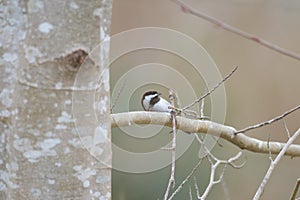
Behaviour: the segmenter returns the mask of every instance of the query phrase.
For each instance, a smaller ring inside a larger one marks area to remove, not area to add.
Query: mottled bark
[[[25,2],[17,1],[4,1],[1,6],[4,12],[0,12],[2,16],[1,38],[0,45],[1,49],[0,116],[1,155],[0,170],[0,198],[17,199],[111,199],[111,151],[109,105],[109,73],[108,69],[109,35],[109,29],[111,13],[111,1],[102,0],[82,1],[60,1],[30,0]]]

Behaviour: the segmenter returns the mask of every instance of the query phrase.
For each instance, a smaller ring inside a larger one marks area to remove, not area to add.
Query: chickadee
[[[161,97],[159,96],[162,94],[156,91],[149,91],[143,94],[141,102],[143,107],[145,111],[150,111],[165,112],[169,112],[169,113],[173,110],[169,108],[171,105],[169,102]]]
[[[151,111],[162,112],[166,112],[171,113],[172,111],[173,110],[168,107],[171,107],[171,104],[166,100],[159,96],[162,94],[156,91],[149,91],[143,94],[141,102],[143,107],[145,111]],[[191,133],[187,132],[185,132],[189,134]]]

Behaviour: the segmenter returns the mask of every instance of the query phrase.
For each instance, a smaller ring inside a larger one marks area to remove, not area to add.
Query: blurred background
[[[277,53],[258,44],[226,31],[204,20],[182,12],[179,6],[168,0],[114,0],[111,33],[113,35],[136,28],[151,27],[159,27],[172,29],[188,35],[204,47],[217,66],[222,77],[226,76],[235,66],[239,66],[238,71],[225,83],[226,99],[226,113],[225,124],[240,129],[272,118],[298,105],[300,101],[299,86],[300,61]],[[300,24],[300,1],[246,1],[236,0],[220,1],[184,0],[194,8],[229,24],[289,50],[300,53],[300,43],[299,30]],[[213,151],[214,155],[219,158],[226,159],[235,155],[238,151],[242,151],[243,157],[238,161],[241,163],[246,160],[245,166],[240,169],[226,168],[223,182],[213,187],[208,199],[252,199],[269,166],[269,155],[254,153],[239,149],[232,144],[220,139],[223,147],[216,146]],[[113,170],[113,199],[124,200],[131,199],[162,199],[170,175],[170,165],[156,171],[145,173],[127,173],[121,170]],[[204,77],[199,76],[195,78],[187,62],[167,52],[147,49],[131,52],[114,61],[111,65],[111,89],[113,90],[123,75],[138,65],[156,62],[173,67],[189,80],[197,96],[203,95],[205,88]],[[300,176],[300,162],[299,158],[284,157],[273,173],[261,199],[289,199],[296,181]],[[142,128],[143,138],[130,136],[120,129],[112,129],[112,135],[113,143],[126,150],[139,153],[156,149],[170,142],[171,138],[168,128],[163,128],[156,136],[151,135],[151,127],[146,126]],[[141,110],[140,99],[144,91],[151,89],[160,90],[168,99],[168,89],[166,85],[145,82],[141,85],[137,85],[129,100],[122,110],[122,97],[117,102],[118,108],[114,109],[112,113]],[[176,166],[176,186],[184,179],[198,161],[199,144],[195,140],[177,161]],[[279,121],[274,124],[245,133],[250,136],[259,139],[286,142],[287,138],[283,123]],[[200,192],[203,192],[208,183],[210,171],[209,163],[205,161],[196,172],[196,177]],[[300,127],[299,121],[300,111],[286,117],[286,124],[292,134]],[[189,199],[189,186],[195,198],[194,180],[192,179],[174,199]],[[177,92],[184,105],[195,100],[181,91]],[[211,115],[210,100],[208,99],[205,108],[205,115]],[[136,79],[142,79],[148,75],[141,73]],[[124,87],[128,87],[130,80],[125,80]],[[300,138],[295,142],[300,144]],[[121,161],[126,163],[126,159]],[[174,77],[165,77],[171,79]]]

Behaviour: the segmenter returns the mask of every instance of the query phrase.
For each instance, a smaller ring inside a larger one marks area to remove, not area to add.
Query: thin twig
[[[176,152],[176,126],[177,128],[176,121],[176,111],[174,110],[173,109],[171,113],[172,119],[172,137],[173,135],[172,144],[172,148],[171,152],[172,154],[171,173],[167,188],[164,196],[164,200],[167,200],[172,186],[173,188],[175,185],[175,170]],[[169,96],[171,105],[174,107],[174,103],[175,99],[174,97],[174,93],[172,89],[170,89],[169,92]]]
[[[125,85],[126,79],[125,79],[122,85],[122,86],[118,92],[118,93],[115,99],[112,104],[111,109],[111,114],[113,110],[117,103],[119,99],[120,95],[124,89],[125,87]]]
[[[201,101],[200,108],[200,119],[204,118],[204,109],[205,99],[204,97]]]
[[[190,186],[189,188],[189,192],[190,200],[193,200],[192,191]]]
[[[218,180],[215,181],[215,185],[216,184],[220,183],[223,179],[227,165],[225,164],[222,170],[221,175],[220,175]]]
[[[290,132],[287,126],[285,119],[283,119],[284,127],[287,133],[289,139],[291,137],[290,134]]]
[[[224,178],[222,182],[221,183],[221,184],[224,194],[224,199],[226,200],[230,200],[230,196],[226,181],[225,180]]]
[[[221,81],[205,94],[199,98],[197,99],[192,103],[188,105],[181,109],[181,110],[185,110],[188,109],[197,103],[198,103],[203,99],[208,96],[213,92],[222,84],[237,70],[238,66],[236,66],[228,75],[224,77],[222,81]]]
[[[274,161],[271,161],[269,168],[258,189],[253,199],[254,200],[258,200],[261,196],[264,190],[266,184],[270,178],[271,175],[274,169],[277,165],[280,160],[284,155],[288,148],[300,134],[300,129],[298,129],[295,133],[287,142],[284,146],[283,148],[277,156]]]
[[[187,4],[180,0],[170,0],[181,6],[182,10],[187,13],[189,13],[212,23],[219,27],[223,28],[225,30],[229,31],[242,37],[248,39],[268,48],[277,52],[295,59],[300,60],[300,55],[296,53],[283,48],[276,45],[256,36],[257,35],[250,34],[246,32],[227,24],[222,21],[210,16],[203,13],[193,8]]]
[[[181,102],[177,91],[175,90],[173,90],[175,96],[177,107],[181,107]],[[175,103],[174,104],[175,106]]]
[[[236,135],[240,133],[244,133],[250,130],[251,130],[265,126],[273,123],[281,119],[282,119],[288,115],[299,109],[300,109],[300,105],[299,105],[295,107],[274,118],[270,120],[254,125],[246,127],[246,128],[239,130],[234,133]]]
[[[210,162],[211,166],[210,179],[209,183],[201,197],[198,194],[198,199],[206,199],[213,186],[221,182],[223,178],[225,171],[226,164],[227,165],[229,165],[234,168],[240,168],[244,166],[245,162],[240,165],[239,166],[234,164],[234,160],[235,162],[242,154],[240,151],[236,156],[232,157],[227,160],[221,160],[215,157],[207,148],[203,142],[198,136],[199,135],[195,135],[200,144],[203,145],[205,150],[207,154],[208,161]],[[220,165],[223,164],[225,165],[223,169],[221,174],[217,180],[215,180],[216,176],[215,178],[216,171],[219,165]]]
[[[196,171],[198,169],[202,162],[203,158],[201,158],[194,168],[192,170],[190,173],[181,183],[176,189],[170,196],[168,200],[172,200],[173,198],[183,187],[190,179],[192,176]]]
[[[300,184],[300,178],[298,178],[295,186],[291,197],[290,196],[290,200],[295,200],[297,195]]]
[[[220,175],[218,180],[215,180],[215,174],[218,167],[221,164],[229,165],[235,168],[238,168],[243,166],[244,164],[240,166],[236,166],[233,162],[237,160],[242,154],[240,151],[237,155],[227,160],[218,160],[220,159],[214,160],[217,162],[213,164],[211,164],[211,168],[210,179],[208,186],[207,185],[206,189],[202,195],[199,199],[206,199],[209,193],[214,185],[220,183],[223,177],[224,173],[224,170],[221,175]],[[210,153],[209,153],[210,157],[209,155],[210,158],[212,154]]]
[[[184,111],[179,109],[181,113],[182,112],[185,116],[188,116],[196,119],[200,118],[200,117],[196,111],[190,110],[184,110]]]
[[[272,156],[272,154],[270,148],[270,134],[268,134],[267,147],[269,150],[269,158],[271,161],[272,162],[273,161]]]
[[[168,151],[172,151],[174,149],[171,147],[163,147],[159,149],[161,150]]]
[[[204,97],[201,101],[200,106],[200,117],[199,115],[198,119],[203,120],[209,120],[210,118],[209,117],[204,115],[204,109],[205,99]],[[205,92],[207,91],[206,89]]]
[[[197,199],[201,198],[199,189],[197,183],[196,177],[194,175],[194,184],[196,192],[197,198]]]

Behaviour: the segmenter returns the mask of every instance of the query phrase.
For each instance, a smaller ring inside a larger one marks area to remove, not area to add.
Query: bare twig
[[[288,138],[292,137],[290,136],[290,132],[287,126],[285,119],[283,119],[284,127],[287,133]]]
[[[181,107],[181,102],[178,94],[176,90],[173,90],[175,96],[177,107]],[[175,107],[175,102],[174,105]]]
[[[200,103],[200,114],[199,119],[204,120],[205,119],[209,119],[209,117],[205,116],[204,115],[204,110],[205,98],[203,98]],[[224,146],[217,140],[219,139],[217,139],[213,136],[212,135],[212,139],[214,139],[219,146],[222,147]]]
[[[171,147],[163,147],[159,149],[161,150],[168,151],[172,151],[174,149]]]
[[[203,119],[204,117],[204,109],[205,99],[204,97],[201,101],[200,108],[200,119]]]
[[[204,158],[201,158],[194,168],[192,170],[190,173],[181,183],[176,189],[170,196],[168,200],[172,200],[173,198],[183,187],[190,179],[194,174],[201,164],[203,159]]]
[[[197,118],[201,120],[209,120],[210,118],[209,117],[204,115],[204,109],[205,99],[204,97],[201,101],[200,106],[200,116],[198,117]],[[188,111],[186,110],[182,112]],[[206,93],[206,90],[205,91]]]
[[[298,178],[296,182],[296,184],[294,188],[293,192],[290,198],[290,200],[295,200],[297,195],[300,184],[300,178]]]
[[[268,135],[267,146],[269,150],[269,158],[271,161],[272,162],[273,161],[272,156],[272,154],[270,150],[270,144],[269,146],[270,140],[270,134]]]
[[[206,199],[213,186],[221,182],[223,178],[225,171],[226,166],[229,165],[233,167],[234,168],[240,168],[244,166],[245,162],[239,166],[234,164],[234,160],[235,161],[243,154],[240,152],[235,156],[226,160],[221,160],[217,158],[208,150],[203,142],[198,136],[199,135],[195,135],[200,144],[203,145],[206,151],[208,160],[211,164],[210,180],[209,183],[201,197],[198,194],[198,199]],[[224,164],[225,165],[223,169],[221,174],[217,180],[215,180],[216,172],[217,168],[222,164]]]
[[[187,4],[180,0],[170,0],[181,6],[182,10],[187,13],[189,13],[212,23],[219,27],[223,28],[225,30],[229,31],[242,37],[248,39],[268,48],[277,52],[295,59],[300,60],[300,55],[296,53],[283,48],[276,45],[258,37],[258,36],[251,34],[248,33],[225,23],[222,21],[210,16],[203,13],[193,8]]]
[[[269,168],[258,189],[253,199],[254,200],[258,200],[261,196],[264,190],[266,184],[270,178],[271,175],[274,169],[277,165],[280,160],[288,149],[288,148],[300,134],[300,129],[298,129],[295,133],[287,142],[284,146],[283,148],[277,156],[274,161],[271,161]]]
[[[251,130],[265,126],[273,123],[281,119],[282,119],[288,115],[299,109],[300,109],[300,105],[299,105],[295,107],[272,119],[258,124],[247,127],[243,129],[239,130],[238,131],[234,133],[236,135],[240,133],[244,133],[250,130]]]
[[[216,162],[213,164],[212,162],[211,167],[210,180],[208,185],[205,190],[200,199],[206,199],[209,193],[214,185],[220,183],[223,177],[225,168],[224,169],[218,179],[216,181],[215,178],[216,170],[220,164],[230,165],[231,166],[235,168],[238,168],[239,166],[237,166],[232,162],[236,161],[242,154],[240,151],[237,155],[227,160],[218,160],[220,159],[215,160],[215,157],[214,159]],[[240,166],[240,167],[244,166],[242,165]],[[210,156],[212,155],[211,153]]]
[[[230,196],[226,181],[225,180],[224,178],[222,182],[221,183],[221,184],[224,194],[224,199],[226,200],[230,200]]]
[[[197,115],[199,114],[195,111],[191,110],[186,109],[188,110],[183,110],[179,108],[174,107],[170,107],[170,108],[175,110],[178,114],[182,114],[180,113],[184,114],[181,116],[185,116],[197,119],[201,119],[200,115]]]
[[[216,161],[219,160],[219,159],[214,156],[207,148],[203,142],[199,137],[198,135],[195,135],[196,138],[200,144],[204,146],[206,152],[211,158],[212,156],[212,159]],[[239,166],[233,164],[232,161],[228,163],[234,168],[239,168],[244,167],[242,166],[246,163],[244,163]],[[229,160],[231,160],[230,158]]]
[[[223,179],[227,165],[225,164],[222,170],[221,174],[218,179],[219,180],[215,180],[215,184],[216,184],[220,183]]]
[[[176,126],[177,128],[176,121],[176,111],[174,110],[173,109],[171,113],[172,119],[172,137],[173,135],[171,152],[172,154],[171,173],[167,188],[164,196],[164,200],[167,200],[169,195],[169,193],[171,189],[171,187],[174,187],[175,183],[175,170],[176,152]],[[174,93],[172,89],[170,89],[169,92],[169,96],[171,105],[174,107],[174,103],[175,99],[174,97]]]
[[[190,186],[189,188],[189,192],[190,200],[193,200],[192,191]]]
[[[118,92],[118,93],[115,99],[112,104],[111,109],[111,114],[113,110],[116,105],[118,100],[119,100],[120,95],[124,89],[125,87],[126,80],[125,79],[122,85],[122,86]]]
[[[188,105],[181,109],[181,110],[185,110],[188,109],[198,103],[203,99],[208,96],[213,92],[222,84],[237,70],[238,66],[236,66],[228,75],[224,77],[222,81],[221,81],[205,94],[199,98],[197,99],[192,103]]]
[[[269,153],[269,151],[273,154],[277,154],[281,151],[285,144],[286,143],[274,142],[275,141],[269,142],[269,149],[268,146],[268,142],[254,138],[248,136],[241,133],[235,136],[236,129],[232,127],[210,121],[207,121],[191,119],[179,116],[176,116],[177,128],[185,132],[194,133],[206,133],[214,135],[216,132],[222,138],[228,141],[242,149],[254,152],[263,153]],[[135,124],[152,124],[173,127],[172,122],[170,122],[170,113],[153,112],[139,111],[134,112],[127,112],[123,113],[111,114],[111,128],[117,127],[128,126]],[[300,145],[292,144],[288,149],[285,154],[286,156],[300,157]]]
[[[200,192],[198,187],[196,177],[194,177],[194,184],[196,192],[197,198],[197,199],[202,198],[200,196]]]

